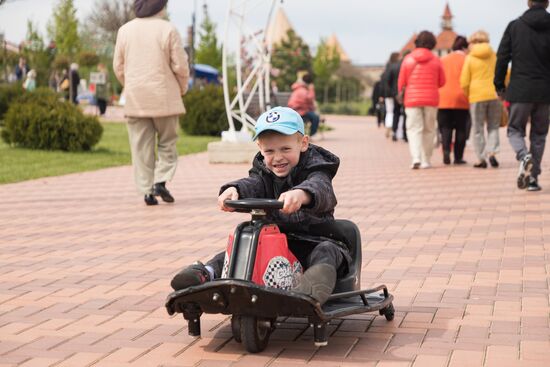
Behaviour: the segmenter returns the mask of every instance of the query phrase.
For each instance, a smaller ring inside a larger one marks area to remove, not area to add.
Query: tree
[[[274,78],[280,91],[289,91],[292,84],[296,79],[297,72],[302,71],[311,71],[311,63],[312,61],[309,47],[291,28],[287,33],[287,39],[274,46],[271,59],[273,70],[277,76]]]
[[[334,74],[338,69],[340,65],[340,58],[337,50],[333,47],[328,46],[325,40],[322,38],[317,50],[317,52],[313,61],[313,69],[316,79],[315,85],[318,89],[323,91],[323,103],[327,103],[328,101],[330,82]]]
[[[222,52],[221,47],[218,46],[218,42],[216,34],[216,25],[210,18],[208,12],[207,6],[205,3],[203,8],[204,14],[204,19],[200,26],[200,38],[199,45],[196,51],[195,58],[195,63],[206,64],[212,66],[221,71],[222,61]]]
[[[26,37],[22,51],[22,55],[26,58],[29,66],[37,72],[37,84],[45,86],[47,83],[49,77],[50,65],[53,59],[53,55],[45,45],[42,37],[38,31],[36,26],[32,21],[28,20],[27,23],[27,32]]]
[[[107,44],[114,45],[116,41],[116,36],[119,28],[126,23],[136,17],[133,10],[134,0],[95,0],[94,9],[87,19],[85,25],[88,34],[92,36],[93,43],[91,47],[102,54],[98,48],[102,45]]]
[[[57,51],[60,54],[74,57],[79,52],[81,47],[80,38],[78,32],[78,21],[76,15],[76,10],[73,3],[73,0],[60,0],[54,9],[53,18],[48,25],[48,31],[50,38],[54,40],[56,45]]]

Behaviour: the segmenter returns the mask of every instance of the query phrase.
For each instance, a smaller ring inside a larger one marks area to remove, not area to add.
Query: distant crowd
[[[497,157],[499,150],[499,127],[506,126],[508,138],[520,164],[517,180],[518,188],[530,191],[539,191],[538,179],[549,124],[550,104],[550,15],[546,10],[549,4],[548,0],[528,0],[529,9],[519,18],[509,23],[500,42],[498,53],[494,52],[490,45],[489,34],[481,29],[467,37],[457,36],[452,46],[452,52],[439,59],[432,51],[436,45],[436,37],[429,31],[420,32],[415,41],[415,48],[412,52],[392,53],[379,82],[375,84],[372,99],[379,126],[385,126],[386,136],[394,141],[402,139],[409,143],[412,169],[426,169],[431,167],[431,159],[434,148],[441,143],[444,164],[465,165],[464,151],[468,138],[473,144],[476,156],[473,167],[479,169],[500,167]],[[530,147],[525,143],[526,127],[530,121]]]

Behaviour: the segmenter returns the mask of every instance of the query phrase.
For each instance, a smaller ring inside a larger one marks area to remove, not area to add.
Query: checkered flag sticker
[[[290,290],[295,283],[296,275],[301,273],[301,264],[297,261],[293,264],[286,258],[282,256],[276,256],[270,260],[263,275],[264,284],[268,287],[279,288],[279,289]]]

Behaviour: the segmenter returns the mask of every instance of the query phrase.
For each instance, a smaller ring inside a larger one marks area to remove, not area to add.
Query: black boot
[[[325,303],[331,294],[336,283],[336,270],[333,266],[326,264],[317,264],[308,268],[300,278],[298,285],[292,289],[293,291],[309,295],[318,301],[321,305]]]
[[[175,275],[171,282],[171,285],[174,290],[179,290],[187,288],[193,286],[199,285],[211,280],[210,275],[207,269],[201,262],[198,261],[193,264],[183,269]]]
[[[160,196],[164,202],[172,203],[175,201],[173,196],[172,196],[168,190],[165,185],[165,182],[162,182],[154,184],[153,191],[153,195],[158,196]]]
[[[148,194],[144,196],[144,200],[146,204],[147,205],[149,206],[158,205],[158,202],[156,198],[151,194]]]
[[[443,154],[443,162],[445,165],[449,165],[451,162],[450,156],[450,152],[448,151],[444,151]]]

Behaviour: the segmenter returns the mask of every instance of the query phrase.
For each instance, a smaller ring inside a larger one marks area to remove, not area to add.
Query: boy
[[[249,177],[228,183],[221,188],[217,203],[222,211],[233,211],[224,204],[225,200],[236,200],[240,198],[258,198],[277,199],[284,202],[283,207],[279,212],[274,212],[269,216],[287,236],[289,247],[306,270],[293,291],[308,294],[323,304],[332,293],[337,276],[346,274],[351,257],[335,225],[333,214],[337,201],[332,186],[332,179],[339,168],[339,158],[321,147],[309,144],[309,138],[304,132],[304,124],[301,116],[294,110],[284,107],[276,107],[261,115],[256,122],[254,140],[256,140],[260,151],[254,159],[252,168],[249,172]],[[203,283],[221,276],[225,252],[221,252],[205,265],[197,262],[179,272],[172,280],[171,286],[176,290]]]

